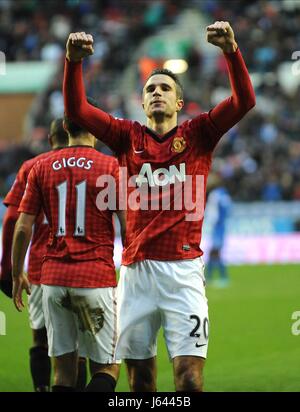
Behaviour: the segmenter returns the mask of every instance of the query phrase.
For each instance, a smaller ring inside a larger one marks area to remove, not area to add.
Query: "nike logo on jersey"
[[[134,148],[134,153],[139,154],[144,152],[144,150],[135,150]]]

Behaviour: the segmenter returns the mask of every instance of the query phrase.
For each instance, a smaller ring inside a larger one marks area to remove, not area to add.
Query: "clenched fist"
[[[229,23],[222,21],[218,21],[213,24],[207,27],[207,41],[212,44],[221,48],[225,52],[234,52],[237,50],[238,46],[236,42],[234,37],[234,33]]]
[[[70,33],[66,46],[66,57],[69,61],[73,62],[77,62],[82,60],[83,58],[93,54],[94,53],[93,44],[93,36],[84,32],[78,32],[76,33]]]

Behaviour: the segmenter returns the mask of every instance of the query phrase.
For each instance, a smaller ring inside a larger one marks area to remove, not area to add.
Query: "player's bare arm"
[[[94,53],[93,44],[93,36],[84,32],[77,32],[75,33],[71,33],[68,38],[66,46],[66,58],[71,62],[77,62],[82,61],[82,59]]]
[[[12,276],[11,257],[11,253],[13,236],[15,225],[19,215],[18,211],[18,207],[13,205],[9,204],[7,208],[6,212],[3,218],[2,231],[2,252],[1,265],[0,284],[0,288],[4,294],[10,298],[12,298]]]
[[[27,294],[30,294],[30,287],[28,279],[23,270],[26,253],[29,245],[32,233],[32,228],[36,217],[32,215],[21,213],[18,220],[16,224],[14,235],[13,243],[12,256],[12,266],[13,288],[13,299],[15,306],[18,311],[21,311],[24,306],[22,295],[23,290],[25,290]]]
[[[211,25],[207,26],[207,41],[212,44],[221,48],[223,52],[229,53],[237,51],[238,46],[235,40],[234,34],[233,30],[228,22],[221,21],[217,21]]]

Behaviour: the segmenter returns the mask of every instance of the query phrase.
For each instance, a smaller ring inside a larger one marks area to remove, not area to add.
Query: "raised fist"
[[[234,33],[229,23],[222,21],[218,21],[213,24],[207,27],[207,41],[212,44],[221,48],[225,52],[232,52],[236,51],[237,47],[238,47],[234,37]]]
[[[77,62],[82,60],[83,58],[93,54],[94,53],[93,44],[93,36],[84,32],[78,32],[76,33],[71,33],[68,38],[66,46],[66,57],[69,61],[73,62]]]

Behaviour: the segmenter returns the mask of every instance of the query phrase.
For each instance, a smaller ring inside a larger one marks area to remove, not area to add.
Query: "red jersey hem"
[[[59,281],[53,282],[49,280],[46,279],[46,280],[41,279],[40,284],[51,286],[59,286],[64,287],[81,288],[102,288],[115,287],[117,286],[117,282],[107,284],[103,285],[105,284],[98,285],[100,284],[88,284],[82,283],[74,284],[74,282],[69,282]]]
[[[28,281],[29,279],[30,284],[36,285],[40,285],[40,280],[39,280],[32,278],[30,277],[32,276],[28,276]]]
[[[133,258],[123,258],[121,263],[123,266],[127,266],[136,262],[146,260],[169,261],[185,260],[189,259],[193,259],[199,257],[203,255],[203,251],[199,250],[199,251],[187,254],[177,254],[172,256],[164,257],[157,255],[152,255],[154,254],[149,255],[145,254],[143,255],[139,255]]]

